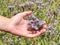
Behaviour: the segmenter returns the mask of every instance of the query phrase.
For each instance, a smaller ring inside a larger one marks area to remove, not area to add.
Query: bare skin
[[[29,11],[25,11],[27,12],[23,12],[16,15],[10,18],[5,17],[1,16],[0,17],[0,29],[11,33],[17,35],[26,37],[33,38],[31,37],[36,37],[42,33],[43,33],[47,30],[46,29],[47,26],[45,25],[42,26],[44,27],[40,29],[42,30],[37,31],[31,30],[30,31],[27,29],[28,27],[27,23],[28,25],[28,21],[22,18],[29,15],[33,12]],[[31,33],[34,32],[36,33]]]

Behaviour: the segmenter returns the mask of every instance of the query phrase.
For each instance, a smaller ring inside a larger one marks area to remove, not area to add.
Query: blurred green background
[[[30,10],[35,14],[38,18],[46,21],[48,26],[45,33],[42,34],[37,37],[33,38],[27,38],[20,36],[14,35],[10,33],[4,31],[0,31],[0,45],[60,45],[60,0],[0,0],[0,15],[10,18],[18,13]]]

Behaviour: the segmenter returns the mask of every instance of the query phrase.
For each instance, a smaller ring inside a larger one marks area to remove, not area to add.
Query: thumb
[[[22,18],[26,16],[27,16],[33,12],[31,11],[24,11],[26,12],[18,13],[17,16],[21,18]]]
[[[32,11],[24,11],[26,12],[19,13],[16,15],[12,17],[12,24],[14,24],[14,25],[18,23],[22,20],[22,18],[32,13]]]

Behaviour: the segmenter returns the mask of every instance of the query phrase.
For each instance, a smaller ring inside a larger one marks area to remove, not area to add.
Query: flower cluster
[[[24,18],[29,21],[28,25],[29,29],[38,30],[42,29],[41,28],[45,23],[45,21],[44,20],[40,20],[33,14],[30,15]]]

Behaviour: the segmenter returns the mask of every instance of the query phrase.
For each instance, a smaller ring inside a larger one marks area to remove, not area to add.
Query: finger
[[[33,12],[31,11],[27,11],[17,14],[17,16],[22,17],[24,17],[29,15]]]
[[[43,29],[46,29],[47,27],[47,25],[45,23],[43,26]]]
[[[47,29],[43,29],[39,32],[38,30],[36,34],[28,34],[27,37],[31,38],[39,36],[40,34],[45,32],[46,30]]]

